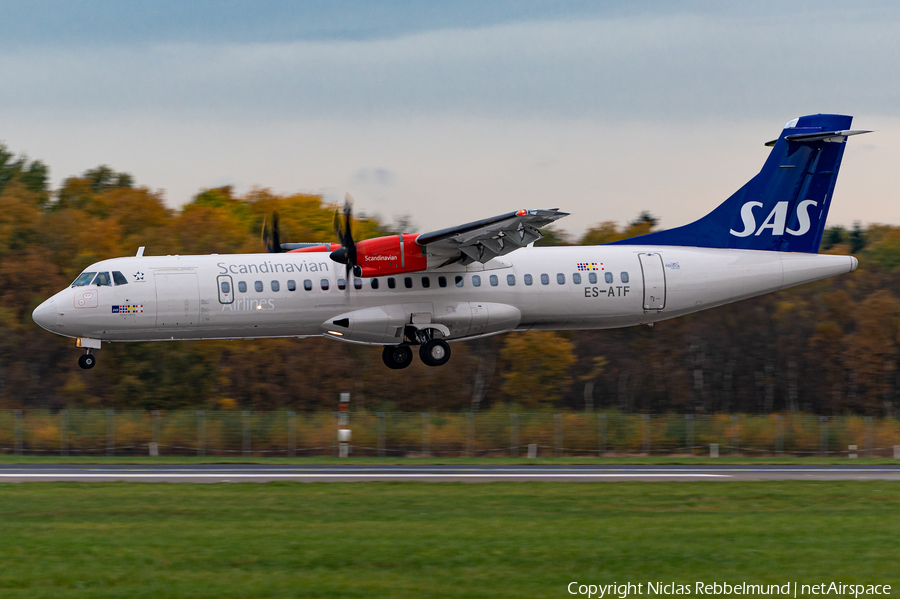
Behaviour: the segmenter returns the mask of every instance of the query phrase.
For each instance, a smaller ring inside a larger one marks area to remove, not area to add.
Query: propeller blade
[[[280,235],[278,225],[278,214],[276,210],[273,214],[273,220],[271,232],[267,226],[267,219],[265,216],[262,228],[262,241],[267,253],[279,253],[283,251],[280,244]]]
[[[342,244],[346,250],[345,275],[347,294],[352,283],[352,277],[357,260],[357,255],[355,243],[352,236],[352,229],[351,222],[353,197],[348,193],[346,193],[343,211],[344,215],[344,226]]]
[[[280,240],[280,236],[278,220],[278,214],[276,210],[273,214],[272,237],[272,247],[270,251],[274,253],[280,253],[283,251],[281,247]]]
[[[343,211],[344,215],[344,236],[342,240],[342,245],[347,248],[348,268],[351,268],[357,264],[357,255],[356,246],[352,236],[352,213],[353,197],[348,193],[346,193]]]
[[[360,269],[357,265],[357,252],[355,243],[352,236],[352,206],[353,198],[348,192],[345,196],[345,202],[342,210],[343,220],[339,212],[340,208],[336,206],[333,221],[334,230],[342,246],[331,253],[329,258],[338,263],[345,264],[345,278],[347,294],[353,281],[352,277]]]

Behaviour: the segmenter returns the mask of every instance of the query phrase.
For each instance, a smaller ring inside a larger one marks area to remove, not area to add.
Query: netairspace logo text
[[[857,598],[863,596],[890,595],[891,585],[849,584],[838,582],[811,584],[791,582],[780,585],[774,584],[761,584],[716,582],[712,583],[698,582],[684,584],[672,582],[622,583],[598,584],[583,584],[576,581],[568,584],[567,588],[568,594],[600,599],[609,598],[625,599],[630,596],[701,595],[717,596],[738,595],[768,595],[788,597],[836,596]]]

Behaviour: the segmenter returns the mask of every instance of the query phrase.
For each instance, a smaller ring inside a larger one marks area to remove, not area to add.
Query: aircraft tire
[[[91,354],[86,354],[79,357],[78,364],[83,369],[89,369],[93,368],[96,363],[96,358]]]
[[[449,345],[441,339],[433,339],[421,345],[419,349],[420,358],[426,365],[434,367],[444,365],[450,359],[451,351]]]
[[[385,346],[383,349],[382,358],[385,365],[389,368],[397,370],[408,367],[412,361],[413,356],[410,347],[405,345],[397,346]]]

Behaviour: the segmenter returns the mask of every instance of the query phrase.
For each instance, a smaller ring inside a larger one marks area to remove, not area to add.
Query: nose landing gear
[[[85,349],[86,353],[79,358],[78,363],[82,369],[90,369],[94,367],[96,363],[96,357],[92,354],[92,350],[101,348],[101,340],[88,338],[76,338],[76,346]]]
[[[93,368],[96,362],[95,356],[90,353],[87,353],[79,357],[78,364],[83,369],[89,369]],[[90,352],[90,350],[87,351]]]

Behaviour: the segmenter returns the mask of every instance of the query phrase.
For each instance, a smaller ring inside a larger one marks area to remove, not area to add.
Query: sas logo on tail
[[[742,231],[730,230],[731,234],[738,237],[747,237],[751,235],[760,236],[766,229],[770,230],[772,235],[781,236],[786,232],[792,235],[800,236],[806,234],[810,229],[810,216],[808,211],[811,206],[817,206],[817,201],[806,200],[799,203],[796,212],[799,227],[795,230],[786,229],[789,202],[785,201],[778,202],[761,225],[757,229],[756,218],[752,210],[764,206],[761,202],[753,201],[745,203],[741,209],[741,216],[744,227]]]

